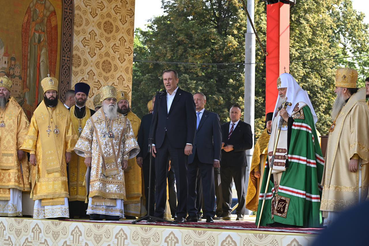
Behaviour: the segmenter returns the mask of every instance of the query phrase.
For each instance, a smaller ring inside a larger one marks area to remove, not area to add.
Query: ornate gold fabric
[[[77,138],[74,134],[69,112],[59,100],[56,108],[48,108],[42,101],[35,111],[30,124],[29,130],[21,149],[32,154],[36,154],[36,166],[32,166],[32,172],[31,176],[32,188],[31,197],[35,200],[39,200],[51,198],[65,198],[69,197],[65,153],[73,150]],[[50,133],[50,127],[52,130]]]
[[[20,161],[18,160],[17,152],[24,140],[28,130],[29,122],[23,110],[14,98],[10,97],[8,104],[6,106],[5,110],[0,112],[1,113],[2,121],[4,121],[4,127],[0,127],[0,200],[10,200],[10,189],[12,188],[24,191],[30,191],[29,174],[29,167],[28,160],[26,156]]]
[[[90,189],[89,198],[93,198],[98,197],[112,199],[126,199],[125,179],[123,170],[121,165],[123,160],[127,160],[136,156],[139,152],[138,144],[134,136],[131,125],[125,118],[123,115],[118,114],[118,118],[112,121],[112,131],[114,135],[113,139],[108,136],[105,118],[103,110],[98,110],[91,118],[87,120],[86,125],[76,145],[74,150],[76,154],[82,157],[92,157],[90,177]],[[108,168],[117,168],[117,174],[108,176],[104,175],[104,165]],[[109,164],[104,162],[102,156],[112,156],[116,157],[116,162]],[[112,139],[114,148],[111,147],[111,141]]]
[[[323,186],[323,190],[321,206],[321,211],[332,211],[337,212],[347,208],[356,203],[361,199],[365,199],[368,193],[369,172],[368,168],[369,156],[369,109],[365,102],[365,87],[353,95],[342,109],[336,120],[336,125],[333,131],[329,135],[326,156],[325,168],[322,182]],[[360,162],[365,165],[362,165],[362,177],[360,182],[359,171],[355,172],[350,172],[348,168],[350,159],[356,154],[360,157]],[[361,197],[359,198],[359,184],[361,181]]]
[[[126,199],[124,203],[125,207],[125,214],[132,216],[140,216],[142,199],[143,190],[142,181],[142,172],[140,168],[137,163],[136,158],[133,158],[128,161],[128,167],[125,171],[126,193]],[[137,137],[141,122],[140,118],[137,115],[130,111],[127,115],[127,117],[131,124],[135,138],[137,139]]]
[[[258,140],[255,145],[252,160],[250,171],[247,194],[246,199],[246,208],[253,211],[257,211],[258,208],[259,198],[260,181],[262,177],[258,178],[254,177],[255,172],[264,170],[266,160],[268,143],[270,138],[270,136],[267,131],[267,129],[265,129],[260,136]]]
[[[69,201],[85,201],[86,195],[86,188],[84,184],[85,176],[87,168],[84,162],[85,158],[78,156],[73,150],[71,160],[68,165],[69,177],[68,184],[69,182]],[[75,106],[70,107],[70,115],[75,135],[79,136],[80,134],[78,129],[81,127],[82,131],[86,124],[87,120],[91,117],[91,113],[90,109],[86,106],[85,112],[85,116],[82,118],[77,118],[75,115]]]
[[[123,90],[131,94],[132,86],[133,46],[134,46],[134,23],[135,1],[131,0],[124,1],[118,0],[111,0],[107,1],[74,1],[74,5],[73,46],[73,54],[72,81],[82,81],[88,83],[91,87],[89,98],[91,99],[100,92],[102,87],[106,85],[112,85],[119,90]],[[92,100],[88,100],[87,105],[92,107]]]

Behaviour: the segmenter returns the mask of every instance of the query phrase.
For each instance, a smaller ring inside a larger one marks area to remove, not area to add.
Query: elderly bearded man
[[[354,69],[346,68],[339,68],[336,74],[336,87],[335,91],[337,97],[332,110],[332,117],[333,123],[330,130],[327,147],[326,162],[323,179],[323,190],[321,208],[323,212],[324,224],[329,225],[338,213],[365,199],[368,193],[369,174],[367,165],[369,161],[369,127],[369,109],[365,102],[365,88],[357,90],[357,82],[358,74]]]
[[[85,127],[75,147],[75,152],[79,155],[85,158],[85,163],[90,169],[90,178],[89,189],[89,194],[87,214],[90,215],[90,219],[97,220],[101,219],[114,220],[118,220],[124,217],[124,201],[126,198],[126,194],[124,172],[128,165],[128,160],[135,157],[139,152],[139,148],[130,123],[125,116],[117,113],[117,93],[115,88],[111,86],[104,86],[101,92],[102,109],[98,110],[87,122]]]
[[[58,99],[58,79],[51,77],[46,77],[40,82],[44,91],[44,99],[36,109],[30,123],[28,133],[21,149],[30,153],[30,162],[33,166],[32,171],[32,186],[31,197],[35,200],[33,217],[38,219],[47,218],[69,218],[69,212],[68,199],[69,195],[67,173],[67,163],[69,163],[71,158],[71,151],[73,150],[76,140],[70,118],[70,113]]]
[[[306,91],[301,88],[290,74],[284,73],[278,79],[277,84],[279,93],[274,112],[271,135],[268,146],[268,162],[265,168],[264,175],[260,191],[257,217],[256,221],[257,225],[261,216],[260,225],[264,226],[270,224],[281,224],[289,226],[310,227],[318,227],[321,225],[320,206],[320,191],[319,186],[323,171],[324,161],[315,128],[315,124],[318,120],[313,107]],[[266,186],[269,187],[265,195]],[[272,175],[269,175],[270,170]]]
[[[86,216],[87,203],[85,203],[86,195],[86,188],[83,184],[84,180],[85,180],[86,166],[84,163],[84,159],[73,152],[70,163],[68,165],[68,171],[69,191],[70,195],[69,199],[70,213],[70,218],[82,218]],[[95,112],[95,111],[87,107],[86,108],[86,103],[90,89],[89,85],[83,82],[75,83],[75,104],[70,109],[70,114],[71,120],[75,134],[79,137],[87,121]]]
[[[126,218],[133,218],[137,217],[141,215],[141,210],[143,189],[142,180],[142,174],[140,166],[138,165],[135,157],[129,160],[127,169],[125,171],[126,195],[125,205],[125,212]],[[135,114],[131,110],[129,103],[129,98],[128,93],[123,91],[119,91],[118,94],[117,105],[118,103],[118,112],[124,115],[130,121],[135,138],[137,139],[138,133],[141,123],[141,119]]]
[[[12,81],[6,77],[1,77],[0,80],[0,195],[0,216],[22,216],[22,191],[30,191],[29,176],[29,168],[27,158],[22,150],[18,150],[23,142],[28,130],[29,122],[23,110],[14,98],[10,96],[10,92],[12,85]]]

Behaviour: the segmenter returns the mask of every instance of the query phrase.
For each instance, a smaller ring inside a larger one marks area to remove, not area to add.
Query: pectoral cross
[[[49,138],[50,134],[52,131],[50,128],[52,127],[48,126],[48,129],[45,131],[49,134],[48,135]]]

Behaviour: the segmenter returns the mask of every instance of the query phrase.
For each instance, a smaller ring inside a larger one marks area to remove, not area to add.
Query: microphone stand
[[[171,221],[169,221],[163,218],[155,217],[154,216],[150,214],[151,208],[150,210],[151,202],[151,188],[152,170],[152,157],[153,159],[152,152],[152,145],[153,139],[151,138],[148,139],[149,143],[149,161],[149,184],[147,198],[148,196],[148,202],[147,215],[144,216],[133,221],[132,224],[135,224],[141,221],[145,220],[148,222],[161,222],[174,223]]]

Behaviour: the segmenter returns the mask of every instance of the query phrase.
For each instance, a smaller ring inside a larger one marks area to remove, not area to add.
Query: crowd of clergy
[[[324,145],[316,129],[318,115],[311,102],[308,94],[289,73],[281,74],[277,81],[278,95],[274,111],[266,113],[265,128],[256,141],[248,174],[246,150],[252,149],[253,136],[250,125],[241,120],[241,107],[235,104],[229,108],[230,121],[221,125],[218,114],[206,110],[206,96],[199,91],[193,95],[179,88],[179,76],[175,70],[167,70],[162,73],[164,89],[158,92],[147,104],[148,114],[141,119],[131,111],[129,93],[117,90],[112,86],[105,86],[93,98],[93,109],[86,106],[91,87],[85,82],[75,83],[74,90],[66,91],[64,104],[59,99],[59,83],[55,77],[46,77],[41,82],[42,90],[38,104],[31,118],[27,117],[19,103],[11,95],[12,80],[5,76],[0,78],[0,216],[22,216],[22,196],[29,193],[33,203],[33,219],[59,218],[103,220],[135,219],[146,214],[153,220],[174,219],[177,223],[197,222],[204,218],[209,224],[218,219],[229,220],[234,209],[238,220],[243,220],[247,210],[255,212],[257,226],[283,226],[314,227],[331,226],[343,212],[368,199],[369,177],[369,77],[365,83],[365,88],[358,88],[358,72],[350,68],[339,68],[335,77],[335,92],[337,96],[332,107],[332,122]],[[171,187],[175,182],[177,194],[173,204],[169,204],[167,198]],[[238,206],[233,206],[232,194],[233,182],[237,192]],[[167,182],[170,172],[174,173],[175,181]]]

